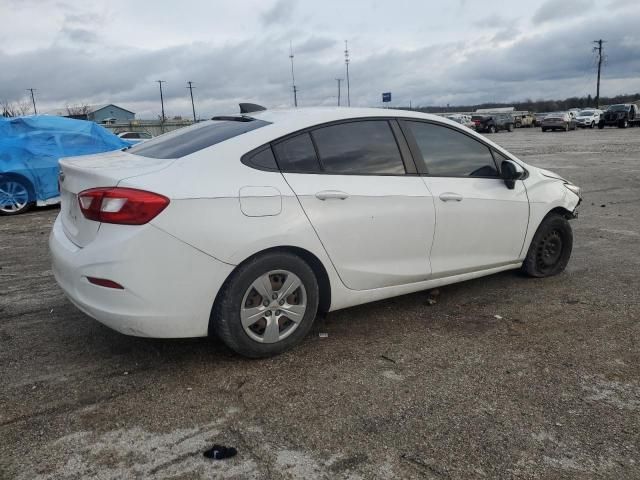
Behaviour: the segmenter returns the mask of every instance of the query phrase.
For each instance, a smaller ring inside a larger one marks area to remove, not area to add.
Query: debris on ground
[[[236,448],[232,447],[228,447],[220,445],[215,444],[211,449],[205,451],[203,454],[206,458],[208,458],[216,460],[220,460],[233,457],[237,454]]]
[[[321,332],[320,334],[319,332],[319,337],[322,338],[328,338],[329,334],[325,332]]]
[[[436,298],[440,295],[440,291],[437,289],[433,289],[435,290],[430,290],[428,293],[428,297],[426,301],[426,305],[431,306],[435,305],[437,303]]]
[[[496,314],[495,316],[494,314],[494,318],[499,319],[497,320],[501,320],[504,318],[501,316]]]
[[[382,354],[384,355],[380,355],[381,358],[387,361],[391,362],[395,364],[398,363],[394,359],[389,357],[389,356]]]

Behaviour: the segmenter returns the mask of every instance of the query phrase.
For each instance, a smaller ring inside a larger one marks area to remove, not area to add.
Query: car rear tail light
[[[148,223],[167,207],[170,201],[167,197],[151,192],[129,188],[108,187],[104,188],[95,188],[83,191],[78,194],[78,200],[81,211],[85,218],[99,222],[129,225],[140,225]]]
[[[86,277],[88,281],[92,284],[108,288],[124,290],[124,287],[116,282],[115,282],[111,280],[93,277]]]

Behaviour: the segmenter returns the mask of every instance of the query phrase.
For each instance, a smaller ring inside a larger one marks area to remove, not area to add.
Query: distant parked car
[[[598,124],[598,128],[602,129],[606,126],[616,126],[620,128],[626,128],[629,126],[640,126],[640,114],[639,107],[634,104],[616,104],[608,107],[608,108],[601,117],[600,121]]]
[[[535,113],[534,116],[533,125],[536,127],[542,126],[541,125],[542,120],[549,114],[546,112],[542,112],[540,113]]]
[[[511,132],[513,131],[515,123],[513,115],[506,113],[494,113],[492,114],[473,115],[472,120],[475,125],[476,131],[484,133],[495,133],[504,130]]]
[[[10,118],[0,117],[0,215],[16,215],[28,211],[33,205],[42,206],[60,203],[60,198],[58,178],[59,170],[58,160],[63,157],[86,155],[122,149],[131,145],[94,122],[45,115]]]
[[[542,131],[545,132],[548,130],[562,130],[567,131],[572,130],[576,130],[576,122],[572,115],[568,112],[562,112],[560,113],[553,113],[549,114],[542,120],[541,127]]]
[[[515,122],[515,127],[518,128],[526,127],[528,128],[534,126],[534,115],[530,113],[526,112],[524,113],[518,114],[514,116]]]
[[[446,115],[446,119],[447,118],[467,127],[473,129],[475,128],[475,123],[471,120],[471,116],[470,115],[462,114],[453,114],[449,115]]]
[[[578,108],[572,108],[567,111],[572,118],[576,118],[580,112],[582,110]]]
[[[577,127],[588,128],[593,128],[600,123],[600,110],[593,109],[591,110],[583,110],[579,112],[575,119]]]
[[[136,144],[153,138],[152,135],[146,132],[123,132],[118,134],[118,137],[128,141],[133,144]]]

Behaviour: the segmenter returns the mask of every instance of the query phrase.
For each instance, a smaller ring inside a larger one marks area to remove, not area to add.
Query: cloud
[[[0,94],[10,100],[23,98],[25,86],[37,88],[39,110],[78,104],[116,103],[137,113],[139,118],[155,118],[160,110],[157,80],[164,79],[165,108],[168,115],[188,115],[191,108],[185,81],[194,81],[196,113],[204,118],[217,114],[237,111],[237,102],[248,101],[275,108],[292,105],[289,39],[293,40],[298,98],[301,106],[337,104],[336,77],[344,77],[343,30],[330,31],[317,17],[303,27],[271,24],[262,28],[260,16],[254,15],[255,30],[237,37],[223,36],[223,40],[187,41],[180,37],[172,43],[157,42],[148,48],[117,44],[107,37],[112,24],[103,29],[85,24],[91,18],[67,16],[86,14],[84,10],[63,12],[46,46],[9,51],[7,45],[0,42]],[[594,94],[595,76],[591,40],[601,37],[607,39],[605,50],[608,60],[603,70],[602,95],[637,91],[640,77],[640,37],[634,33],[640,23],[640,11],[628,9],[604,17],[594,14],[579,18],[568,28],[561,22],[545,22],[543,27],[531,26],[510,10],[511,20],[490,12],[477,22],[494,25],[479,31],[460,21],[459,34],[447,36],[443,29],[429,42],[421,25],[413,34],[404,28],[394,33],[372,26],[362,27],[358,34],[349,38],[352,56],[350,67],[351,101],[352,106],[380,106],[380,92],[392,91],[395,105],[464,104]],[[278,10],[285,2],[280,2],[268,11]],[[376,44],[377,37],[385,41]]]
[[[473,22],[473,25],[479,28],[490,28],[490,29],[507,27],[512,26],[517,22],[497,14],[493,14]]]
[[[594,0],[548,0],[538,8],[532,18],[532,22],[535,24],[541,24],[567,18],[576,18],[582,15],[594,6]]]
[[[262,13],[261,18],[264,25],[268,26],[287,23],[292,18],[295,7],[294,0],[277,0],[275,4],[264,12]]]
[[[296,54],[309,53],[313,53],[321,51],[334,46],[338,40],[326,37],[312,36],[302,43],[294,46]]]
[[[65,27],[61,30],[61,34],[67,39],[72,42],[78,44],[89,43],[93,43],[97,42],[98,38],[97,34],[93,31],[82,28],[77,28]]]

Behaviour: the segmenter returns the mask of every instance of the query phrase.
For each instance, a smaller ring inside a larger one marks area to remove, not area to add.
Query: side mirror
[[[521,166],[514,162],[510,160],[504,160],[501,165],[501,175],[508,189],[515,189],[515,181],[520,179],[524,177],[525,171]]]

